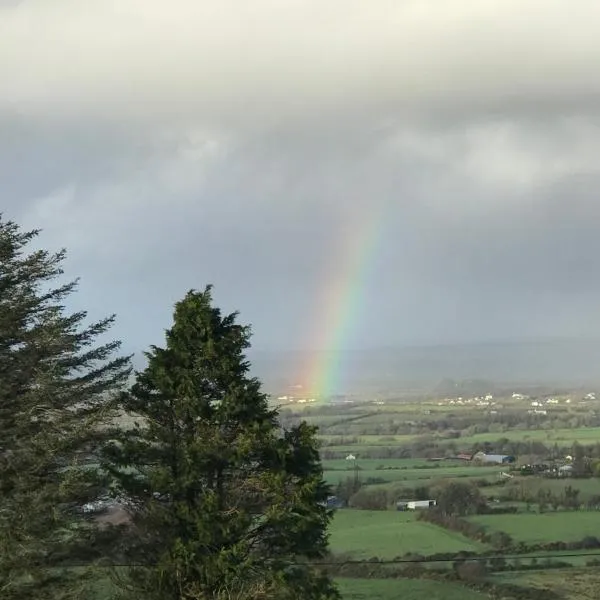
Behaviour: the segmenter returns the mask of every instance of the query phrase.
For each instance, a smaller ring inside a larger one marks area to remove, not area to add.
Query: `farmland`
[[[486,406],[439,405],[440,400],[431,398],[392,402],[374,407],[368,402],[339,406],[315,403],[309,406],[282,408],[282,418],[288,425],[305,418],[318,427],[324,477],[338,503],[330,527],[330,553],[327,562],[345,600],[389,599],[426,600],[482,600],[496,597],[538,600],[536,593],[548,594],[548,600],[592,599],[597,583],[592,563],[600,558],[600,478],[595,476],[594,466],[600,462],[600,420],[591,404],[563,406],[542,417],[530,414],[529,406],[510,399],[500,399],[493,412]],[[476,489],[486,506],[487,514],[474,512],[466,505],[463,516],[434,520],[435,510],[397,510],[411,501],[435,499],[450,484]],[[579,478],[523,474],[519,468],[530,463],[572,464],[578,451],[588,472]],[[514,455],[515,464],[484,464],[471,457],[478,452]],[[92,596],[100,600],[110,598],[111,583],[102,574]]]
[[[359,561],[337,574],[344,599],[389,598],[455,598],[523,597],[545,588],[552,600],[596,597],[584,594],[595,585],[590,561],[600,560],[600,482],[594,470],[600,462],[600,404],[577,396],[577,392],[554,393],[550,403],[545,396],[499,397],[490,402],[475,398],[461,404],[449,398],[389,399],[383,404],[356,400],[339,406],[323,403],[281,409],[289,423],[304,417],[318,426],[325,479],[341,507],[336,510],[330,529],[330,547],[333,562]],[[426,511],[396,511],[397,502],[434,498],[452,482],[477,490],[487,507],[484,515],[465,506],[463,518],[431,520]],[[483,464],[470,458],[478,452],[514,456],[515,464]],[[471,568],[456,572],[456,556],[476,558]],[[558,469],[565,465],[582,470],[580,476],[558,477]],[[521,472],[521,465],[543,463],[546,474]],[[565,570],[574,573],[572,591],[564,587]],[[537,412],[531,409],[532,403],[545,408]],[[413,563],[413,556],[426,563]]]
[[[468,589],[460,585],[431,581],[404,579],[369,580],[365,579],[351,579],[341,578],[337,580],[339,588],[342,593],[344,600],[433,600],[484,600],[487,596]]]
[[[563,600],[597,600],[600,587],[600,575],[590,569],[570,569],[568,570],[538,571],[521,574],[505,574],[494,576],[495,580],[501,583],[510,582],[527,588],[558,593]]]
[[[462,445],[473,445],[485,443],[491,440],[501,440],[517,442],[533,442],[569,444],[577,443],[584,444],[595,443],[600,440],[600,430],[596,428],[578,428],[572,430],[566,429],[544,430],[510,430],[493,432],[493,435],[482,433],[461,436],[457,438],[451,438],[442,432],[385,436],[377,435],[359,435],[352,443],[348,443],[348,435],[326,435],[321,438],[329,451],[334,452],[351,452],[358,449],[368,453],[381,448],[403,448],[419,441],[428,441],[432,439],[442,444],[458,439]],[[365,422],[357,422],[354,427],[365,426]]]
[[[356,461],[356,465],[359,470],[359,476],[365,480],[373,479],[384,480],[380,482],[417,482],[424,480],[464,477],[484,477],[498,475],[501,469],[492,467],[476,467],[460,465],[450,466],[432,466],[417,468],[408,467],[366,469],[362,467],[362,461]],[[325,470],[325,479],[333,485],[353,474],[354,470],[338,470]]]
[[[505,532],[517,541],[536,542],[549,542],[560,541],[569,542],[582,539],[589,535],[600,535],[600,514],[594,511],[574,511],[572,512],[552,512],[541,514],[486,515],[471,517],[471,521],[481,524],[488,530]]]
[[[368,558],[376,556],[383,559],[389,559],[409,553],[428,555],[438,552],[456,552],[482,549],[483,545],[475,543],[464,537],[431,524],[417,521],[414,513],[390,511],[346,510],[339,510],[332,524],[330,545],[334,553],[347,554],[353,558]]]

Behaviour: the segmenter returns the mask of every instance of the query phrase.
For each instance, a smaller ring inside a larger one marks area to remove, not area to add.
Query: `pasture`
[[[495,439],[500,439],[504,438],[513,441],[536,441],[549,443],[572,444],[576,442],[582,444],[593,444],[600,441],[600,428],[596,428],[550,429],[526,430],[511,430],[500,433],[485,433],[462,437],[456,440],[462,444],[472,445],[486,442]]]
[[[421,458],[408,458],[372,459],[364,458],[366,459],[349,460],[343,459],[326,459],[321,462],[325,471],[339,470],[344,471],[353,471],[356,465],[362,470],[379,470],[420,468],[418,467],[429,468],[436,464]]]
[[[491,580],[498,583],[509,583],[518,585],[526,588],[540,590],[550,590],[559,594],[563,600],[595,600],[599,597],[600,583],[600,575],[597,570],[588,568],[589,569],[544,570],[521,573],[505,573],[494,575]]]
[[[343,600],[468,600],[486,600],[486,596],[455,583],[409,579],[359,579],[339,578],[336,582],[342,595]]]
[[[595,536],[600,537],[600,513],[593,511],[560,511],[562,512],[532,513],[522,513],[510,515],[482,515],[471,517],[470,520],[483,526],[490,531],[499,531],[509,534],[514,540],[532,543],[562,541],[567,542],[580,540],[587,536]]]
[[[500,468],[468,466],[461,465],[455,467],[449,466],[436,468],[359,470],[358,475],[363,482],[370,480],[381,480],[388,483],[405,483],[409,486],[422,485],[440,479],[446,479],[470,477],[477,478],[498,477],[501,470]],[[324,476],[328,483],[335,484],[354,476],[354,470],[344,471],[343,470],[325,471]]]
[[[550,444],[571,445],[576,442],[584,445],[600,442],[600,427],[593,428],[513,430],[466,435],[456,438],[451,438],[443,433],[430,433],[395,435],[368,434],[354,435],[350,429],[343,435],[323,435],[319,436],[322,441],[327,444],[324,448],[330,451],[341,452],[373,451],[377,449],[406,447],[419,441],[432,440],[442,444],[453,442],[462,447],[468,448],[475,445],[503,439],[516,442],[533,441]],[[364,428],[365,424],[361,421],[356,424]],[[349,442],[349,437],[357,440],[353,443]]]
[[[512,489],[519,489],[532,496],[536,495],[540,489],[550,490],[554,494],[559,494],[564,493],[565,486],[569,486],[580,491],[580,498],[584,501],[593,496],[600,495],[600,479],[596,478],[582,479],[555,479],[535,477],[516,478],[516,479],[507,483],[503,491],[504,493],[508,492]],[[490,491],[486,489],[486,494]]]
[[[366,559],[374,557],[390,559],[409,553],[427,555],[442,552],[476,551],[484,549],[484,545],[470,540],[457,533],[451,532],[432,524],[418,521],[414,512],[378,511],[344,509],[336,512],[331,527],[330,547],[333,553],[349,555],[355,559]]]

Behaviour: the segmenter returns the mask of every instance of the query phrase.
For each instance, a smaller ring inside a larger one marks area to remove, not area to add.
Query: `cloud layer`
[[[580,110],[582,103],[593,111],[600,87],[595,73],[600,65],[600,53],[597,42],[600,6],[592,0],[582,0],[571,6],[557,0],[457,0],[440,3],[434,0],[377,0],[373,2],[330,0],[320,2],[259,0],[249,3],[227,0],[217,2],[126,0],[111,3],[104,0],[27,0],[4,10],[0,22],[0,77],[9,84],[1,104],[23,113],[67,118],[72,116],[128,118],[167,122],[199,118],[207,123],[254,125],[320,116],[329,119],[341,113],[396,114],[399,110],[417,113],[459,114],[468,119],[480,112]]]
[[[188,288],[215,282],[217,300],[254,324],[258,348],[308,348],[322,338],[324,297],[339,271],[333,258],[360,233],[358,224],[380,210],[379,239],[363,279],[364,304],[344,341],[349,347],[501,338],[600,335],[598,257],[600,122],[600,4],[583,0],[568,5],[557,0],[347,1],[258,0],[251,2],[25,0],[0,4],[0,80],[6,85],[0,98],[0,179],[3,183],[3,211],[28,226],[44,227],[43,243],[70,248],[70,270],[84,278],[79,302],[96,314],[117,311],[121,317],[118,332],[135,349],[155,341],[169,321],[171,306]]]

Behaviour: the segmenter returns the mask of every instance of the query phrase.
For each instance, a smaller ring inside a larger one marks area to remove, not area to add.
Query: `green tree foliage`
[[[460,517],[478,513],[484,509],[486,505],[486,501],[477,487],[469,483],[457,481],[451,481],[440,486],[434,493],[437,504],[437,511],[446,516],[456,516]]]
[[[574,488],[570,485],[565,487],[563,496],[562,500],[562,504],[565,508],[570,509],[579,509],[581,505],[580,494],[580,490]]]
[[[314,429],[304,423],[287,431],[278,426],[277,412],[270,409],[257,379],[249,377],[244,351],[249,347],[250,330],[236,323],[237,313],[224,316],[213,306],[210,286],[202,293],[192,291],[176,305],[173,326],[166,334],[166,348],[153,347],[147,354],[148,365],[122,403],[129,414],[142,416],[144,424],[120,436],[107,450],[107,464],[134,505],[132,534],[128,555],[139,564],[117,580],[124,597],[168,600],[226,599],[252,599],[305,600],[338,597],[330,581],[306,561],[324,557],[327,545],[327,525],[331,516],[325,505],[329,489],[324,485]]]
[[[351,477],[348,477],[341,481],[339,481],[335,489],[335,494],[338,499],[345,504],[347,504],[351,497],[355,495],[363,486],[363,483],[358,471],[355,471],[355,475]]]
[[[576,442],[572,448],[572,453],[573,459],[572,463],[573,471],[572,473],[573,477],[585,477],[591,475],[591,469],[590,462],[586,454],[586,450],[583,446]]]
[[[351,497],[348,504],[351,508],[355,508],[365,510],[386,510],[389,505],[388,493],[387,490],[378,488],[374,489],[371,489],[367,486],[362,488]]]
[[[3,600],[86,597],[82,584],[55,569],[90,543],[91,532],[74,507],[94,498],[103,484],[96,470],[80,468],[81,457],[94,454],[102,435],[101,426],[109,416],[110,392],[122,386],[129,376],[129,358],[112,358],[119,346],[118,341],[95,346],[97,338],[109,330],[113,317],[85,326],[85,312],[67,313],[62,302],[75,290],[76,282],[60,284],[64,251],[54,254],[41,250],[28,250],[38,231],[23,232],[15,223],[0,218],[0,596]]]

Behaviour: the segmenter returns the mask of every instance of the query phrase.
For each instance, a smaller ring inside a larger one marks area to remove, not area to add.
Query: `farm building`
[[[456,456],[456,459],[461,460],[467,461],[471,461],[472,460],[472,456],[471,454],[461,453]]]
[[[420,501],[398,502],[397,505],[397,510],[412,510],[425,509],[430,508],[436,505],[436,500],[422,500]]]
[[[486,454],[482,452],[478,452],[473,456],[473,460],[481,462],[487,464],[511,464],[515,462],[515,458],[512,456],[506,455],[490,454]]]

